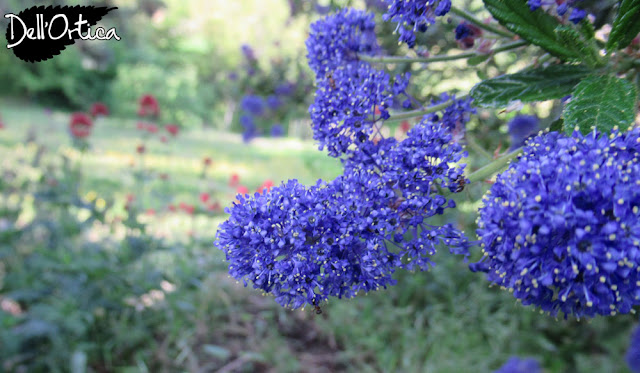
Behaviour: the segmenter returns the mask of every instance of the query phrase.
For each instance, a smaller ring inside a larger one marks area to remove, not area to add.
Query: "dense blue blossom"
[[[280,98],[275,95],[271,95],[266,98],[266,103],[268,107],[272,110],[277,110],[282,104],[282,100],[281,102]]]
[[[280,137],[284,136],[285,132],[285,131],[282,125],[280,124],[274,124],[271,128],[271,136],[274,137]]]
[[[454,202],[436,193],[437,186],[456,191],[464,166],[456,164],[464,154],[460,145],[454,142],[445,126],[425,120],[412,129],[405,140],[385,139],[377,143],[369,142],[361,151],[353,154],[362,158],[346,161],[344,175],[328,183],[320,181],[308,188],[293,180],[272,189],[270,193],[241,196],[227,212],[231,217],[219,226],[215,245],[225,252],[231,275],[235,278],[273,295],[279,304],[292,308],[319,304],[330,297],[352,297],[359,291],[372,291],[395,284],[392,275],[396,269],[426,270],[433,264],[430,259],[439,245],[445,245],[452,253],[468,255],[468,244],[462,233],[451,225],[439,226],[430,224],[429,218],[455,206]]]
[[[320,78],[333,71],[340,66],[351,63],[357,63],[359,54],[373,54],[379,49],[374,32],[375,25],[374,14],[355,9],[347,8],[335,14],[326,17],[311,24],[309,36],[306,42],[307,54],[309,66],[316,74],[316,78]]]
[[[253,50],[249,45],[245,44],[241,45],[241,50],[246,60],[250,63],[254,63],[257,59]]]
[[[640,128],[624,133],[614,130],[610,135],[593,132],[584,136],[577,131],[570,137],[554,132],[539,135],[528,141],[520,158],[498,177],[495,183],[483,199],[484,205],[480,210],[477,233],[485,256],[471,269],[485,271],[490,281],[508,289],[525,305],[533,304],[555,316],[559,312],[576,317],[628,313],[634,305],[640,304]]]
[[[625,359],[630,370],[634,373],[640,373],[640,327],[636,327],[632,333],[630,340],[629,346],[626,354]]]
[[[503,366],[493,373],[541,373],[542,369],[540,365],[537,360],[533,358],[529,358],[521,359],[514,356],[509,359]]]
[[[511,150],[513,150],[522,147],[527,139],[539,131],[539,120],[537,116],[531,115],[516,115],[508,124],[508,131],[511,138]]]
[[[436,16],[443,16],[448,13],[451,7],[451,0],[385,0],[389,6],[387,11],[383,16],[383,20],[396,22],[398,25],[396,29],[400,34],[400,41],[406,43],[412,49],[415,45],[415,31],[425,32],[430,24],[435,23]]]
[[[242,115],[240,118],[240,123],[243,128],[243,141],[246,143],[250,142],[254,138],[258,136],[258,130],[254,122],[252,117],[248,115]]]
[[[328,78],[319,80],[314,102],[309,108],[314,132],[314,139],[318,141],[320,149],[327,148],[330,155],[336,157],[346,152],[349,146],[361,144],[370,141],[370,137],[376,128],[375,123],[379,120],[389,119],[388,109],[393,102],[394,97],[402,93],[407,86],[409,75],[397,76],[393,85],[387,73],[375,69],[365,62],[355,64],[349,64],[336,69]],[[379,113],[376,115],[376,107]]]
[[[257,116],[261,115],[265,109],[265,101],[262,97],[253,95],[247,95],[242,98],[241,105],[242,110],[246,111],[252,115]]]
[[[456,99],[455,94],[451,95],[445,92],[441,94],[439,98],[432,101],[430,106],[438,105],[450,100],[454,101],[440,114],[435,113],[427,116],[428,120],[433,123],[440,122],[453,134],[453,138],[457,141],[461,140],[464,135],[466,128],[466,123],[470,120],[470,115],[477,113],[476,109],[471,106],[472,98],[469,97],[461,99]]]
[[[225,252],[230,265],[230,274],[235,278],[253,282],[254,287],[273,294],[280,305],[293,308],[321,303],[330,296],[351,297],[359,290],[369,291],[395,284],[390,275],[400,263],[398,256],[388,251],[380,232],[394,229],[387,219],[396,213],[378,203],[382,198],[375,196],[376,188],[364,188],[370,177],[365,175],[352,175],[349,179],[341,177],[328,184],[319,181],[314,187],[306,188],[294,180],[253,198],[239,197],[239,202],[226,212],[231,214],[230,219],[220,225],[216,245]],[[364,196],[374,197],[365,201]]]

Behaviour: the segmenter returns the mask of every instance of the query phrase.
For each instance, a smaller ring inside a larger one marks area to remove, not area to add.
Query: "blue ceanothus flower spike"
[[[353,63],[357,63],[359,54],[375,54],[379,49],[374,30],[375,26],[374,14],[354,9],[348,8],[314,22],[310,28],[309,36],[306,42],[308,64],[316,75],[316,79],[324,78],[326,74],[331,74],[336,68]]]
[[[396,31],[400,34],[399,41],[405,43],[412,49],[415,45],[416,39],[415,32],[425,32],[430,25],[434,24],[437,16],[444,16],[451,10],[451,0],[384,0],[388,5],[388,10],[383,16],[384,21],[392,21],[397,23]]]
[[[293,180],[272,189],[270,193],[239,196],[239,201],[226,211],[231,217],[219,226],[215,245],[226,254],[231,276],[275,296],[276,301],[283,306],[293,308],[319,304],[331,297],[352,297],[359,291],[367,292],[395,284],[392,275],[396,269],[426,270],[433,264],[429,258],[441,244],[455,254],[468,255],[468,243],[462,232],[451,225],[435,226],[428,218],[443,213],[444,209],[456,207],[454,202],[436,192],[437,187],[457,191],[464,167],[458,163],[464,155],[462,147],[453,140],[446,124],[432,122],[426,119],[410,131],[401,143],[392,138],[370,143],[355,154],[360,158],[345,160],[345,174],[330,182],[318,181],[314,186],[306,187]]]
[[[345,153],[351,145],[357,145],[368,142],[375,129],[376,123],[389,118],[388,108],[392,105],[394,97],[404,94],[404,90],[407,86],[409,75],[397,76],[394,84],[386,72],[375,69],[365,62],[359,62],[345,65],[335,68],[328,79],[319,79],[314,102],[309,108],[314,134],[314,139],[318,141],[321,150],[327,147],[330,156],[337,157]]]
[[[500,175],[483,200],[484,205],[479,211],[477,232],[485,255],[480,262],[472,265],[472,270],[486,271],[489,281],[508,289],[525,305],[535,305],[554,316],[561,311],[565,316],[588,317],[630,312],[633,306],[640,303],[640,128],[627,132],[613,130],[611,134],[595,132],[583,135],[576,131],[569,137],[555,132],[540,134],[527,142],[519,159]]]

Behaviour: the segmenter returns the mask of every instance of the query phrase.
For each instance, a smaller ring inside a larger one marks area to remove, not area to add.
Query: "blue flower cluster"
[[[358,54],[372,54],[377,52],[379,48],[374,31],[375,25],[374,14],[350,8],[348,8],[311,24],[309,36],[306,42],[308,65],[315,72],[316,78],[320,78],[327,74],[332,72],[338,67],[358,62]]]
[[[463,173],[465,165],[459,163],[466,154],[454,135],[469,120],[470,100],[455,100],[454,96],[444,95],[431,104],[435,106],[453,98],[453,104],[442,111],[442,115],[429,114],[408,133],[403,141],[383,137],[378,123],[389,118],[388,108],[401,96],[407,97],[409,74],[392,77],[357,58],[357,53],[371,50],[371,40],[375,41],[373,16],[354,10],[346,10],[314,23],[307,43],[310,63],[316,72],[317,93],[310,109],[315,139],[333,156],[342,158],[345,173],[331,182],[318,181],[314,186],[306,187],[293,180],[272,189],[270,193],[241,196],[227,212],[231,217],[219,227],[215,245],[225,252],[233,277],[275,296],[277,302],[285,307],[298,308],[306,304],[316,306],[330,297],[351,297],[360,291],[371,291],[395,284],[392,275],[396,269],[426,270],[433,264],[430,259],[438,246],[444,245],[453,253],[467,256],[469,243],[462,233],[451,224],[434,225],[431,218],[456,205],[439,191],[456,194],[467,181]]]
[[[336,68],[331,75],[317,80],[317,88],[314,102],[309,108],[314,132],[314,139],[318,141],[320,150],[327,148],[330,155],[336,157],[345,153],[350,146],[369,142],[372,134],[378,128],[375,123],[389,118],[388,109],[393,102],[393,98],[405,92],[408,82],[408,76],[397,76],[394,85],[390,81],[389,75],[383,71],[377,70],[365,62],[347,64]]]
[[[245,95],[242,99],[240,105],[242,110],[254,116],[259,116],[264,113],[266,104],[264,99],[262,97],[253,95]]]
[[[542,369],[539,363],[536,359],[532,358],[528,358],[522,359],[514,356],[509,359],[503,366],[493,373],[541,373]]]
[[[543,6],[548,9],[552,9],[552,13],[555,12],[558,16],[563,17],[569,13],[568,20],[575,24],[576,24],[583,20],[587,15],[586,11],[580,8],[575,7],[576,3],[578,3],[582,0],[528,0],[528,4],[532,12]]]
[[[471,114],[477,113],[476,109],[471,106],[472,98],[456,99],[455,95],[451,95],[445,92],[440,95],[439,99],[436,100],[432,100],[432,106],[438,105],[450,100],[454,102],[444,110],[440,116],[436,113],[429,116],[429,120],[432,122],[440,122],[444,123],[453,135],[455,141],[460,141],[464,136],[466,129],[466,124],[469,120]]]
[[[400,33],[399,41],[406,43],[412,49],[415,45],[416,40],[415,31],[425,32],[431,24],[435,23],[436,16],[443,16],[447,14],[451,7],[451,0],[385,0],[389,7],[387,11],[383,16],[384,21],[393,21],[397,23],[396,31]]]
[[[514,150],[523,146],[526,140],[536,134],[539,130],[539,120],[537,116],[531,115],[516,115],[508,124],[508,132],[511,138],[511,145],[510,149]]]
[[[281,108],[284,104],[287,96],[291,95],[296,88],[294,84],[287,82],[276,87],[273,94],[266,97],[250,94],[245,95],[241,100],[240,105],[243,114],[240,118],[240,123],[243,128],[243,138],[244,142],[248,143],[254,138],[260,135],[260,131],[256,123],[256,119],[268,117]],[[285,131],[282,125],[276,123],[271,126],[270,133],[272,137],[279,137],[284,135]]]
[[[277,302],[285,307],[298,308],[305,305],[317,305],[331,297],[352,297],[359,291],[369,291],[395,284],[392,275],[397,268],[427,270],[432,263],[429,258],[440,244],[447,245],[452,253],[468,255],[468,244],[462,233],[451,225],[435,226],[428,223],[427,219],[455,206],[454,202],[434,192],[438,186],[455,191],[465,166],[456,164],[464,154],[460,145],[451,141],[451,135],[445,125],[432,123],[425,120],[410,131],[407,138],[400,143],[392,138],[370,146],[367,161],[360,164],[350,162],[345,174],[328,183],[320,181],[308,188],[293,180],[272,189],[270,193],[241,196],[227,212],[232,216],[218,227],[216,246],[224,251],[233,277],[275,296]]]
[[[614,130],[610,135],[594,132],[584,136],[577,131],[570,137],[554,132],[539,135],[528,141],[519,160],[511,164],[508,170],[498,176],[496,182],[485,196],[478,220],[478,234],[484,254],[480,262],[471,265],[472,269],[487,272],[488,280],[510,290],[525,305],[535,305],[552,315],[562,312],[566,316],[587,317],[631,312],[632,306],[640,304],[640,161],[640,128],[624,133]]]
[[[242,115],[240,118],[240,123],[243,128],[243,141],[246,143],[250,142],[255,137],[259,136],[259,131],[256,125],[252,116],[248,115]]]

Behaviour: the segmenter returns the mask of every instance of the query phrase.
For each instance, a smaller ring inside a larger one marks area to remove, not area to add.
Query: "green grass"
[[[149,332],[156,342],[139,347],[134,358],[135,366],[122,367],[121,372],[145,371],[144,366],[151,362],[188,371],[205,370],[296,372],[300,371],[443,372],[489,372],[498,368],[512,355],[537,357],[547,372],[626,372],[624,355],[635,316],[620,316],[589,321],[557,320],[520,304],[507,292],[489,286],[482,275],[470,272],[462,259],[440,252],[435,259],[438,265],[428,273],[397,273],[398,286],[347,300],[330,300],[319,317],[311,309],[292,311],[282,309],[271,299],[228,278],[223,255],[211,245],[217,224],[226,216],[189,218],[183,215],[161,214],[148,219],[152,233],[183,240],[188,229],[196,232],[195,244],[183,252],[156,252],[150,259],[153,266],[188,272],[190,266],[199,265],[209,275],[172,293],[158,310],[168,322]],[[81,158],[86,179],[83,192],[95,191],[98,196],[114,195],[121,199],[128,193],[143,195],[145,207],[162,209],[170,202],[197,203],[200,191],[210,191],[226,206],[235,198],[227,183],[231,173],[237,173],[251,191],[268,178],[276,182],[294,178],[308,184],[320,178],[331,179],[341,172],[339,162],[316,150],[315,144],[289,139],[260,139],[249,145],[242,144],[239,136],[206,129],[183,132],[169,146],[150,140],[144,162],[155,173],[169,173],[170,181],[150,180],[142,191],[136,188],[129,163],[136,160],[135,147],[141,140],[134,122],[108,118],[97,121],[91,140],[92,149]],[[14,102],[1,101],[0,112],[7,128],[0,132],[0,159],[29,159],[35,151],[34,146],[22,145],[28,128],[34,126],[38,142],[46,145],[51,156],[60,151],[77,161],[80,155],[72,149],[66,131],[67,113],[55,112],[49,117],[42,108]],[[458,220],[473,237],[473,203],[466,203],[467,213]],[[126,332],[133,317],[113,327],[122,329],[122,344],[134,338]],[[214,163],[204,179],[200,178],[204,156],[212,157]],[[118,359],[119,347],[115,343],[107,359]]]

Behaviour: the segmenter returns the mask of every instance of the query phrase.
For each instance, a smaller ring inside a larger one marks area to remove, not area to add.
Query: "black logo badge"
[[[44,61],[58,55],[69,45],[73,45],[76,39],[91,40],[106,40],[113,39],[120,40],[114,27],[108,30],[98,27],[92,30],[91,26],[96,25],[100,19],[116,7],[111,8],[90,6],[37,6],[25,10],[17,14],[7,14],[3,17],[10,19],[6,30],[7,48],[12,50],[17,57],[25,61],[32,62]]]

